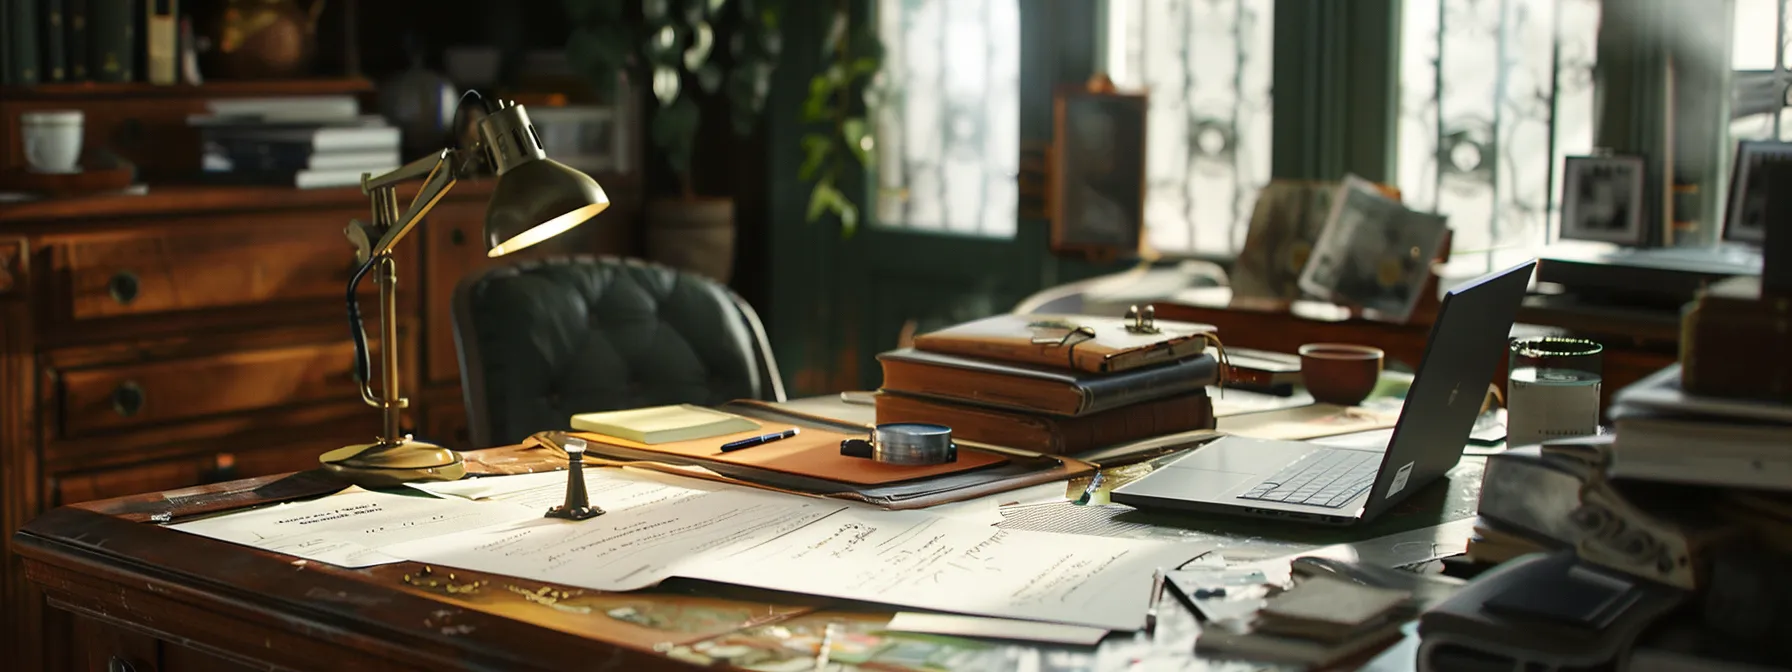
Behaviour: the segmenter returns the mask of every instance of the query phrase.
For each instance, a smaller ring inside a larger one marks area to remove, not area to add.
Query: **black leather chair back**
[[[743,398],[783,401],[785,391],[758,315],[728,288],[704,277],[647,262],[606,257],[578,256],[526,261],[472,275],[458,283],[452,309],[471,439],[475,447],[513,444],[538,431],[569,428],[569,418],[576,413],[682,403],[712,405]]]

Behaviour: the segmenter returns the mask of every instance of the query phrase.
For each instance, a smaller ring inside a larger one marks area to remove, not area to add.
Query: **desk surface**
[[[191,535],[156,525],[166,513],[174,519],[326,494],[342,487],[316,471],[82,504],[49,512],[26,526],[16,539],[29,576],[54,606],[94,622],[159,639],[160,671],[180,672],[173,652],[193,651],[261,669],[681,669],[720,659],[772,670],[778,662],[813,661],[819,637],[834,623],[834,660],[873,653],[881,663],[909,663],[873,669],[1130,669],[1136,660],[1191,663],[1198,622],[1178,601],[1166,597],[1156,633],[1112,633],[1099,647],[1043,646],[876,633],[892,616],[889,608],[675,579],[649,592],[603,593],[407,563],[346,569]],[[1479,489],[1479,459],[1469,457],[1435,495],[1411,499],[1422,512],[1376,523],[1354,536],[1361,541],[1404,527],[1406,533],[1359,546],[1381,551],[1418,548],[1436,554],[1440,539],[1467,537],[1458,491]],[[1258,536],[1299,534],[1294,524],[1268,523],[1274,527]],[[1410,653],[1384,653],[1399,668],[1410,666]],[[1333,529],[1318,544],[1350,540]],[[1037,668],[1027,661],[1053,661]]]

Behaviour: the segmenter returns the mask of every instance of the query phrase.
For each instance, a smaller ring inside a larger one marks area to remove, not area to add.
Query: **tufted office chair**
[[[574,413],[681,403],[712,405],[743,398],[783,401],[784,392],[776,364],[757,314],[729,289],[704,277],[637,260],[582,256],[527,261],[469,276],[459,283],[453,301],[454,328],[472,443],[478,447],[513,444],[538,431],[566,428]]]

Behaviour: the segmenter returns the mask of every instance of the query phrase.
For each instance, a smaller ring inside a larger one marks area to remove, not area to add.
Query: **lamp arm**
[[[404,213],[389,224],[379,240],[371,248],[368,257],[369,262],[390,252],[401,239],[410,232],[457,183],[454,160],[458,155],[458,150],[444,149],[434,155],[419,159],[386,174],[364,180],[363,191],[370,193],[377,189],[390,189],[399,182],[425,175],[424,183]]]

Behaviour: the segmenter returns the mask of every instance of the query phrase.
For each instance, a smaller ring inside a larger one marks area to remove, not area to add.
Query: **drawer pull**
[[[145,400],[145,395],[141,386],[133,381],[126,381],[119,384],[112,394],[111,399],[114,410],[120,415],[126,417],[134,416],[141,410]]]
[[[450,229],[449,237],[450,243],[455,246],[463,246],[466,241],[466,234],[459,228]]]
[[[108,289],[111,297],[121,305],[127,305],[133,302],[139,293],[140,284],[138,276],[129,270],[116,273],[108,282]]]
[[[136,672],[135,666],[130,662],[119,656],[111,656],[107,664],[107,672]]]

